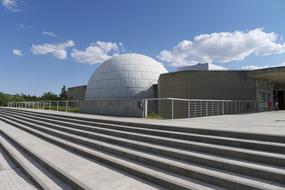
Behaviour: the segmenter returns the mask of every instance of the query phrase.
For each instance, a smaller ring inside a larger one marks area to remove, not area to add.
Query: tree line
[[[0,106],[7,106],[8,104],[8,102],[12,102],[29,101],[58,101],[67,100],[67,91],[65,86],[63,86],[61,90],[61,93],[59,94],[58,95],[52,92],[48,92],[44,93],[43,94],[42,96],[28,95],[21,93],[23,94],[18,94],[14,95],[8,94],[1,92],[0,93]]]

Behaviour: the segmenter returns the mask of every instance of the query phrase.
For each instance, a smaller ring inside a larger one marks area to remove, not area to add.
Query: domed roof
[[[137,54],[124,54],[117,56],[113,57],[101,64],[98,68],[93,74],[90,79],[86,91],[86,100],[103,99],[130,98],[134,98],[138,97],[139,93],[148,89],[152,84],[156,84],[159,77],[161,73],[165,73],[168,71],[162,65],[153,59],[149,57],[143,55]]]

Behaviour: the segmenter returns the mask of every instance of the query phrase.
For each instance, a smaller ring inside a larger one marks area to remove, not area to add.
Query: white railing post
[[[174,101],[175,100],[171,99],[171,118],[174,119]]]
[[[195,117],[197,117],[197,109],[196,111],[197,104],[196,106],[197,101],[195,99],[194,104],[194,109]]]
[[[208,111],[209,105],[207,104],[209,104],[208,100],[206,100],[206,116],[210,115],[209,114],[209,109]]]
[[[64,101],[66,102],[66,107],[65,111],[67,112],[68,110],[68,101]]]
[[[202,105],[203,107],[203,103],[204,102],[200,101],[200,110],[201,108],[200,112],[200,116],[203,116],[203,110]]]
[[[214,101],[210,101],[212,102],[212,112],[211,110],[212,114],[211,112],[212,117],[214,114]]]
[[[143,101],[143,108],[144,118],[147,118],[148,116],[148,101],[149,100],[145,99]]]
[[[59,108],[59,101],[57,101],[57,112]]]
[[[49,110],[51,110],[51,100],[49,103]]]
[[[188,118],[190,118],[190,100],[187,101],[188,114]]]

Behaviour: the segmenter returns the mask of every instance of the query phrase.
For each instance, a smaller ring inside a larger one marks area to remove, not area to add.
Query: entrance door
[[[284,91],[278,91],[277,97],[278,97],[277,101],[278,99],[278,105],[280,110],[284,110],[285,109],[284,100]]]

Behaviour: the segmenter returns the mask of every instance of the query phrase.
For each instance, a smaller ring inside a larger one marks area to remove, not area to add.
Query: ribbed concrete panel
[[[86,92],[86,100],[93,100],[99,98],[134,98],[138,96],[141,92],[147,90],[146,88],[150,87],[152,84],[156,84],[159,77],[161,73],[166,73],[167,71],[162,65],[153,59],[149,57],[143,55],[135,54],[125,54],[123,55],[117,56],[110,59],[105,62],[94,72],[89,81]]]

